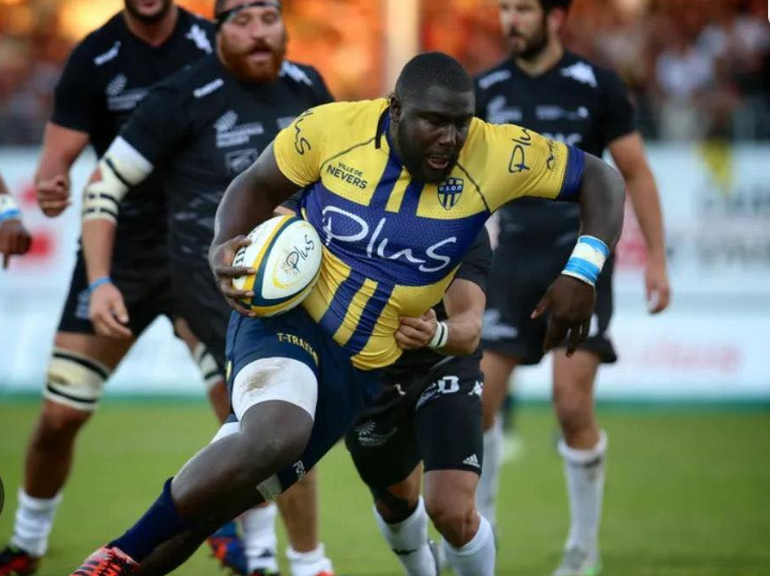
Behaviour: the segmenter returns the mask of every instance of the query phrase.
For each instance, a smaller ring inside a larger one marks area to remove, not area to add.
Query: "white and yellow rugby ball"
[[[320,271],[322,255],[322,244],[317,232],[309,223],[295,216],[284,215],[274,217],[257,226],[248,236],[252,243],[239,249],[233,261],[233,265],[253,267],[257,274],[238,277],[233,280],[233,286],[240,290],[253,290],[254,296],[241,302],[259,316],[272,316],[286,312],[300,304],[316,284]]]

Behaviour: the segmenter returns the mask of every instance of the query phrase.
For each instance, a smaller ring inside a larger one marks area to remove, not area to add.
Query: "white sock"
[[[482,471],[476,494],[476,504],[480,514],[490,522],[493,527],[496,523],[496,505],[502,456],[503,440],[502,418],[498,414],[493,425],[489,430],[484,432],[483,439],[483,450],[484,448]]]
[[[558,448],[564,460],[569,499],[571,521],[569,534],[566,545],[567,549],[576,547],[590,555],[598,554],[598,534],[601,515],[605,474],[605,455],[607,447],[607,435],[601,430],[599,441],[593,448],[585,450],[571,448],[561,439]]]
[[[240,517],[243,534],[243,539],[249,572],[259,569],[271,571],[278,571],[278,565],[276,556],[277,540],[275,528],[275,521],[277,513],[277,505],[272,502],[266,506],[255,507],[243,513]]]
[[[459,548],[454,548],[445,539],[442,544],[449,563],[453,568],[457,576],[494,576],[496,552],[494,538],[494,533],[488,520],[480,515],[480,524],[476,534],[468,543]]]
[[[11,545],[19,548],[36,557],[42,557],[47,550],[48,538],[53,526],[54,517],[62,498],[61,492],[51,499],[34,498],[28,495],[21,488],[18,493],[18,508],[16,513]]]
[[[319,544],[315,550],[303,553],[296,551],[290,547],[286,550],[286,555],[290,563],[290,572],[291,576],[316,576],[323,572],[333,573],[333,568],[331,560],[325,556],[324,544]]]
[[[399,560],[405,569],[408,576],[437,576],[434,559],[430,550],[428,539],[428,518],[422,497],[420,498],[416,509],[411,516],[399,523],[389,524],[383,519],[375,508],[374,512],[379,529],[391,548],[398,556]]]

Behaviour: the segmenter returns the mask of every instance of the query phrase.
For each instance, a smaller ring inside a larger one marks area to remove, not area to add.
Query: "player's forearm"
[[[662,211],[658,192],[652,172],[647,168],[638,170],[635,174],[626,177],[626,183],[630,199],[637,219],[644,237],[648,252],[651,256],[665,258],[665,242]]]
[[[82,230],[82,248],[86,266],[89,285],[98,279],[110,276],[112,257],[116,226],[114,221],[101,219],[84,220]]]
[[[35,182],[50,180],[59,176],[68,177],[71,168],[77,158],[88,143],[90,137],[85,133],[64,128],[49,122],[45,128],[42,151],[35,175]]]
[[[581,220],[581,234],[595,237],[603,241],[610,251],[614,249],[622,231],[625,196],[625,184],[621,176],[613,169],[603,161],[589,154],[585,154],[585,167],[579,197]]]
[[[456,356],[464,356],[472,354],[478,347],[480,343],[482,324],[481,317],[472,310],[466,312],[449,318],[445,323],[449,331],[447,344],[439,350],[444,354]]]

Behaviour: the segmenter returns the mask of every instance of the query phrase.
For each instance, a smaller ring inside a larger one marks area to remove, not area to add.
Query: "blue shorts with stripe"
[[[354,367],[351,361],[351,354],[335,342],[312,319],[301,306],[286,313],[267,318],[251,318],[232,312],[227,335],[228,384],[231,392],[235,377],[242,368],[259,359],[280,357],[294,359],[307,365],[315,374],[318,384],[318,396],[314,423],[310,439],[300,459],[291,466],[277,473],[282,489],[286,490],[312,468],[343,436],[362,409],[373,403],[381,385],[381,370],[364,371]]]

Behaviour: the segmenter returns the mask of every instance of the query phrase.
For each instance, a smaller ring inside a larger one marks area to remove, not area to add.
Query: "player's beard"
[[[248,82],[260,83],[273,81],[278,77],[285,57],[287,44],[287,34],[284,32],[277,46],[273,46],[266,42],[260,42],[253,45],[246,50],[229,50],[226,42],[222,42],[220,53],[221,57],[226,65],[238,79]],[[250,60],[250,56],[256,50],[270,50],[270,58],[263,62],[255,62]]]
[[[158,22],[164,18],[172,7],[173,3],[173,0],[161,0],[161,7],[157,12],[150,14],[143,13],[138,6],[138,0],[124,0],[124,6],[127,13],[133,18],[146,24],[150,24]]]
[[[514,58],[519,58],[523,60],[532,60],[538,57],[547,46],[549,38],[546,17],[544,16],[539,29],[529,38],[522,35],[509,32],[509,38],[518,37],[524,39],[524,46],[520,49],[511,44],[511,53]]]

